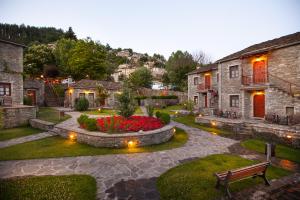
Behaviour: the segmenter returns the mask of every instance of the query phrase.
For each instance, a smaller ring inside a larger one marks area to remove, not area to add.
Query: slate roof
[[[26,79],[25,81],[24,79],[24,89],[39,89],[41,84],[42,83],[38,80],[30,80]]]
[[[73,88],[78,89],[88,89],[97,88],[99,84],[103,85],[104,88],[108,90],[117,90],[121,89],[121,84],[117,82],[106,81],[92,80],[87,79],[83,79],[79,81],[72,85]]]
[[[0,42],[3,43],[9,44],[17,46],[24,48],[28,47],[26,46],[25,45],[16,43],[9,41],[1,39],[0,38]]]
[[[300,32],[297,32],[295,33],[277,38],[270,40],[257,44],[250,46],[240,51],[234,53],[222,58],[215,62],[223,62],[239,58],[244,56],[248,56],[260,53],[268,52],[268,51],[276,49],[294,45],[300,44]]]
[[[211,71],[216,70],[217,70],[217,65],[216,63],[214,64],[209,64],[205,66],[200,67],[197,69],[193,71],[188,73],[187,75],[202,73]]]

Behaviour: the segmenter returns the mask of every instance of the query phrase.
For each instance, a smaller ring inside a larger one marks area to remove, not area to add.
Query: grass
[[[276,152],[276,157],[280,158],[285,159],[299,163],[300,163],[300,149],[298,149],[286,146],[285,145],[277,144],[276,147],[275,154]],[[241,145],[245,148],[261,153],[264,153],[265,151],[265,145],[266,141],[257,139],[251,139],[241,142]]]
[[[140,106],[138,106],[134,114],[140,115],[144,114],[141,109]]]
[[[182,105],[174,105],[172,106],[167,106],[166,108],[156,109],[155,108],[155,112],[159,111],[162,112],[167,113],[171,115],[174,115],[175,113],[175,112],[171,110],[180,110],[184,109]]]
[[[0,141],[8,140],[11,139],[15,138],[22,137],[34,134],[41,133],[42,131],[38,129],[37,129],[27,126],[23,127],[21,127],[6,129],[1,129],[0,132]]]
[[[90,176],[84,175],[69,175],[67,176],[51,176],[31,177],[27,177],[7,179],[0,179],[0,199],[11,200],[16,199],[45,200],[61,199],[68,200],[79,200],[83,199],[88,200],[96,200],[96,183],[95,179]]]
[[[183,145],[187,142],[188,138],[187,133],[182,130],[177,128],[176,133],[168,142],[160,144],[134,148],[125,148],[121,149],[107,148],[98,148],[68,140],[58,136],[51,137],[43,139],[25,143],[12,146],[0,149],[0,160],[17,160],[28,159],[45,158],[62,157],[81,156],[94,155],[117,154],[132,153],[151,152],[165,150],[179,147]]]
[[[203,130],[209,132],[213,134],[215,134],[223,136],[229,135],[234,133],[231,132],[223,129],[210,127],[209,125],[205,124],[195,123],[195,116],[190,115],[186,115],[186,116],[177,117],[173,119],[175,121],[186,125],[189,126]]]
[[[215,189],[216,179],[212,173],[219,172],[251,165],[255,162],[237,156],[227,155],[213,155],[184,164],[178,166],[169,170],[159,177],[157,184],[162,200],[170,199],[175,200],[191,200],[195,199],[199,200],[214,199],[226,194],[222,191]],[[259,178],[254,179],[250,178],[245,180],[234,183],[230,185],[231,191],[239,191],[242,189],[247,188],[259,183],[264,183],[263,179]],[[274,167],[268,167],[267,174],[268,179],[275,179],[291,174],[288,171]]]
[[[68,119],[72,116],[65,114],[65,116],[61,118],[59,118],[59,111],[56,110],[52,108],[48,107],[41,107],[40,106],[39,111],[37,114],[37,118],[42,120],[54,123],[59,123]]]

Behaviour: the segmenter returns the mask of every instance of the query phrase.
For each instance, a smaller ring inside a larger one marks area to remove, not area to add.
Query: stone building
[[[89,103],[89,108],[95,108],[100,106],[109,107],[114,107],[116,104],[116,99],[115,95],[120,92],[121,88],[121,84],[116,82],[102,81],[94,80],[82,79],[69,87],[66,91],[65,100],[65,107],[69,107],[73,108],[75,104],[75,100],[78,98],[84,98],[88,99]],[[97,90],[99,86],[103,87],[108,93],[108,97],[102,102],[97,102],[98,95]]]
[[[23,106],[23,75],[22,77],[23,70],[23,49],[25,46],[4,40],[0,40],[0,123],[1,127],[7,128],[14,127],[22,125],[27,124],[29,119],[36,117],[36,108],[32,106]]]
[[[24,82],[24,96],[26,96],[31,99],[32,105],[44,106],[45,104],[45,84],[43,80],[31,79],[26,79]]]
[[[195,105],[196,108],[200,110],[201,113],[210,114],[218,107],[218,83],[219,79],[218,68],[217,64],[212,64],[202,67],[200,67],[193,71],[188,74],[188,93],[189,99],[193,101]]]
[[[300,32],[253,45],[242,50],[227,56],[217,61],[218,68],[217,73],[219,73],[218,92],[218,110],[234,112],[239,116],[243,118],[264,118],[266,114],[290,115],[300,113]],[[193,99],[196,94],[193,89],[194,88],[192,79],[195,74],[189,74],[189,99]]]

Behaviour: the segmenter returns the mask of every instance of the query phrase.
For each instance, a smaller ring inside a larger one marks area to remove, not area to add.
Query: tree
[[[129,75],[129,82],[132,88],[142,87],[151,88],[153,79],[153,77],[150,70],[145,67],[141,67],[139,68]]]
[[[193,55],[193,60],[200,66],[201,66],[208,65],[206,64],[212,63],[211,57],[206,54],[202,51],[197,51],[199,52],[194,52]]]
[[[96,87],[97,96],[98,96],[96,100],[101,107],[101,103],[105,101],[105,99],[109,96],[108,92],[102,85],[98,85],[97,89]]]
[[[77,38],[75,34],[72,29],[72,27],[69,27],[68,31],[65,32],[64,38],[68,39],[77,40]]]
[[[119,103],[118,106],[118,110],[120,111],[117,113],[126,118],[128,118],[134,114],[136,107],[134,98],[132,90],[128,87],[127,87],[125,83],[125,85],[123,88],[122,93],[118,96],[117,97]]]
[[[75,46],[71,49],[68,64],[70,67],[71,76],[76,80],[81,79],[86,77],[90,77],[92,79],[102,79],[107,78],[108,74],[108,70],[107,65],[109,64],[107,61],[107,52],[104,46],[98,43],[96,43],[90,39],[84,40],[78,40]]]
[[[33,45],[29,47],[24,57],[24,72],[32,77],[36,77],[41,75],[42,74],[43,74],[44,65],[49,64],[53,64],[54,62],[54,56],[51,48],[46,45],[42,44],[40,45]]]
[[[187,52],[188,51],[183,52],[179,50],[177,51],[172,53],[168,60],[166,64],[166,70],[168,75],[169,83],[173,85],[176,89],[177,88],[182,91],[187,89],[187,74],[195,69],[197,64],[194,60],[192,55]]]
[[[62,38],[56,42],[56,47],[53,53],[54,53],[56,64],[61,74],[66,76],[71,75],[71,68],[69,64],[69,59],[71,55],[71,50],[75,47],[76,43],[76,41],[74,40]]]

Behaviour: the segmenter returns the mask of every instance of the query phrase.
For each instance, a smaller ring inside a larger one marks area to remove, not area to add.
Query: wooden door
[[[94,93],[88,93],[88,95],[89,107],[92,108],[94,107]]]
[[[211,87],[211,75],[205,75],[205,89],[210,89]]]
[[[260,61],[254,62],[253,67],[253,83],[259,84],[260,83],[265,83],[266,81],[266,65],[264,60]]]
[[[27,90],[27,96],[31,99],[32,105],[36,105],[36,91],[34,90]]]
[[[263,118],[265,115],[265,95],[263,94],[259,95],[254,95],[253,100],[254,113],[254,117],[258,117]]]

